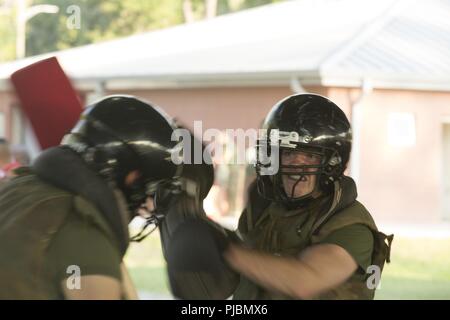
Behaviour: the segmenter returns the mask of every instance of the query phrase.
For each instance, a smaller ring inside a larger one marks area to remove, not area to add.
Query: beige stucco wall
[[[362,114],[361,123],[360,150],[359,199],[370,210],[377,219],[387,222],[424,223],[433,223],[441,221],[443,198],[442,182],[443,178],[442,147],[442,118],[450,115],[450,93],[445,93],[418,91],[374,90],[361,101]],[[170,114],[177,117],[191,127],[194,120],[203,120],[204,128],[248,128],[257,126],[275,102],[292,93],[287,87],[269,88],[226,88],[141,91],[128,92],[151,100],[163,107]],[[409,147],[394,147],[388,144],[387,121],[389,112],[409,112],[415,115],[416,145]],[[359,89],[328,88],[306,88],[310,91],[330,96],[351,118],[351,105],[359,96]]]
[[[443,188],[443,165],[449,165],[442,163],[442,122],[444,117],[450,115],[450,93],[383,90],[375,90],[364,98],[361,103],[362,110],[360,140],[360,162],[359,199],[373,212],[374,216],[385,221],[393,220],[406,223],[432,223],[439,222],[442,216]],[[416,139],[415,145],[408,147],[393,147],[388,142],[388,116],[389,112],[405,112],[412,113],[415,117]],[[338,89],[334,88],[329,90],[329,96],[349,112],[350,101],[360,93],[356,90]]]
[[[361,104],[362,112],[360,154],[359,199],[373,214],[377,220],[408,223],[432,223],[441,221],[443,200],[443,188],[442,137],[442,122],[445,117],[450,118],[450,93],[389,90],[374,90],[363,99]],[[222,88],[124,91],[119,93],[133,94],[152,101],[159,105],[171,115],[176,117],[191,128],[194,120],[203,120],[203,128],[256,128],[275,102],[292,93],[288,87],[265,87],[263,88]],[[393,147],[388,144],[387,121],[389,112],[411,112],[415,115],[416,145],[409,147]],[[359,90],[355,89],[331,88],[327,89],[316,87],[307,90],[331,97],[351,118],[351,103],[359,96]],[[0,110],[7,110],[13,99],[10,95],[0,92]]]
[[[150,90],[131,91],[121,92],[142,97],[159,105],[168,113],[178,119],[188,127],[192,127],[195,120],[203,120],[203,128],[212,128],[223,129],[240,128],[245,129],[258,127],[272,106],[279,100],[286,96],[291,94],[289,87],[251,87],[245,88],[241,87],[239,88],[220,88],[198,89]],[[308,88],[315,92],[325,92],[323,88]]]

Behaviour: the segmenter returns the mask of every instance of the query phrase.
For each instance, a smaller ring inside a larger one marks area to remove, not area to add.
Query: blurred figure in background
[[[16,145],[11,147],[10,148],[11,161],[2,167],[5,177],[12,177],[16,175],[15,170],[19,168],[19,167],[26,166],[30,164],[30,158],[28,152],[25,147],[20,145]]]
[[[17,165],[18,166],[27,166],[29,165],[31,160],[30,157],[29,153],[24,145],[15,145],[11,147],[12,161],[12,163]]]
[[[9,166],[11,162],[11,153],[9,144],[7,140],[3,138],[0,138],[0,180],[2,180],[6,177],[9,170]]]

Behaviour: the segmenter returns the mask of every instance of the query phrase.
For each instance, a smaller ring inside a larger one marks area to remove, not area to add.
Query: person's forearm
[[[62,280],[61,282],[62,291],[66,300],[120,300],[122,291],[121,288],[121,284],[118,279],[109,276],[101,275],[86,275],[80,277],[79,287],[72,288],[67,285],[67,279]]]
[[[279,257],[246,249],[236,246],[231,246],[229,250],[225,253],[225,257],[230,266],[247,277],[267,288],[287,295],[294,298],[303,299],[307,299],[313,297],[317,292],[314,288],[314,283],[317,276],[311,268],[297,259],[293,258]]]

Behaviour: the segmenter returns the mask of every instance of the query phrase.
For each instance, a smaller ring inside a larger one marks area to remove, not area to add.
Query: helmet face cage
[[[264,120],[260,134],[261,138],[257,142],[257,156],[256,169],[258,190],[263,197],[287,204],[300,204],[304,199],[311,198],[315,191],[327,192],[333,192],[334,181],[338,180],[342,176],[350,154],[352,141],[350,124],[344,112],[333,102],[327,98],[319,95],[308,93],[290,95],[275,104]],[[291,150],[315,153],[321,155],[321,163],[312,162],[305,158],[293,158],[292,161],[280,163],[283,150]],[[295,198],[295,192],[298,186],[311,187],[311,183],[302,185],[301,181],[312,175],[316,176],[316,183],[313,192],[303,195],[307,190],[299,190],[303,196]],[[290,190],[284,190],[283,181],[286,185]],[[290,176],[291,180],[285,180],[286,176]],[[297,165],[295,161],[302,161]],[[268,151],[264,153],[260,149]],[[292,178],[298,178],[295,182]]]
[[[151,210],[144,206],[139,207],[139,209],[146,213],[140,216],[145,220],[138,233],[130,237],[130,241],[135,242],[140,242],[155,231],[160,225],[165,216],[165,214],[167,207],[172,195],[181,193],[182,191],[181,180],[177,177],[172,178],[174,179],[162,180],[154,183],[154,188],[146,193],[146,197],[151,196],[153,199],[153,209]]]
[[[257,153],[256,167],[258,191],[267,199],[291,205],[299,204],[304,200],[319,192],[327,192],[334,182],[343,172],[342,161],[336,149],[317,145],[298,142],[289,147],[284,146],[280,146],[280,142],[270,142],[271,146],[271,151],[278,153],[278,158],[279,166],[278,170],[271,175],[262,175],[262,169],[268,167],[268,161],[266,157],[268,154],[268,140],[259,140],[256,147]],[[283,154],[285,151],[298,152],[320,156],[320,164],[283,164]],[[316,176],[315,184],[310,192],[299,197],[295,197],[295,191],[300,182],[305,181],[306,176]],[[283,181],[283,177],[291,176],[299,176],[292,186],[290,192],[286,192]]]

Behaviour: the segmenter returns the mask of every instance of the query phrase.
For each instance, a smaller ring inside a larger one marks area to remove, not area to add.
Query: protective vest
[[[280,214],[281,207],[273,203],[267,204],[261,213],[255,212],[264,200],[250,196],[249,202],[241,217],[239,224],[239,233],[248,247],[281,256],[296,257],[304,249],[320,242],[333,232],[349,225],[358,224],[366,225],[372,232],[374,239],[374,244],[372,258],[372,265],[378,266],[381,275],[385,262],[390,262],[390,249],[393,235],[388,236],[379,231],[372,217],[363,205],[356,200],[356,187],[350,177],[344,177],[342,182],[336,184],[334,195],[316,202],[308,207],[297,210],[290,210]],[[320,295],[316,299],[374,299],[376,283],[366,283],[371,274],[361,276],[355,272],[346,282],[331,290]],[[234,299],[291,299],[291,297],[269,291],[257,285],[242,275],[240,282],[233,296]]]
[[[74,214],[93,224],[111,240],[118,249],[120,247],[117,240],[107,222],[102,215],[93,204],[82,197],[46,183],[30,172],[24,172],[0,187],[0,299],[55,299],[58,295],[48,284],[43,268],[45,259],[46,251],[55,235],[70,215]]]

